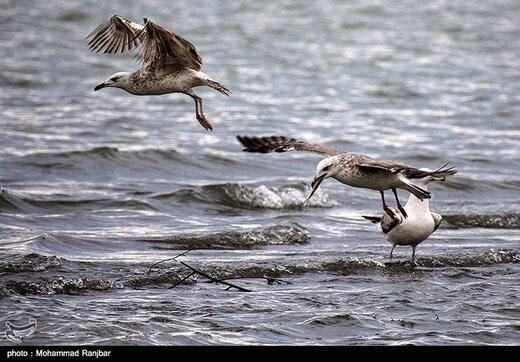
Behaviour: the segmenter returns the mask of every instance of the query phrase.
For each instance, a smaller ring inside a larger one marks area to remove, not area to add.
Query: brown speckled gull
[[[134,72],[119,72],[112,75],[105,81],[94,88],[95,91],[107,87],[113,87],[120,88],[134,95],[160,95],[170,93],[183,93],[193,98],[195,102],[196,117],[200,124],[207,130],[213,130],[212,126],[203,113],[202,104],[202,99],[193,92],[192,88],[200,86],[208,86],[227,96],[231,94],[229,90],[201,71],[203,62],[196,49],[192,44],[182,37],[144,18],[144,25],[138,24],[114,14],[108,21],[101,24],[87,36],[88,44],[92,51],[114,54],[126,52],[140,46],[140,51],[138,55],[142,62],[142,67]]]
[[[260,153],[296,151],[304,151],[316,153],[327,157],[318,163],[316,174],[311,184],[311,192],[307,199],[311,197],[324,180],[331,177],[344,184],[355,187],[371,189],[380,191],[384,211],[393,219],[397,215],[387,205],[384,198],[384,190],[391,189],[395,197],[399,211],[406,219],[407,213],[400,203],[397,194],[397,188],[403,189],[413,194],[420,200],[431,198],[431,193],[415,185],[411,180],[423,178],[430,175],[434,172],[451,172],[451,168],[432,171],[423,171],[398,162],[377,160],[363,154],[350,153],[319,144],[308,143],[288,138],[284,136],[258,137],[236,136],[240,143],[246,147],[243,151]]]

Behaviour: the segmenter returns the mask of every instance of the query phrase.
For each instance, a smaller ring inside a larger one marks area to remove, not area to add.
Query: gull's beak
[[[435,176],[431,175],[430,177],[432,181],[438,181],[442,182],[446,181],[446,177],[442,176]]]
[[[103,81],[103,83],[101,83],[95,86],[94,91],[97,91],[101,89],[106,87],[106,85]]]
[[[314,177],[311,183],[311,188],[312,188],[311,192],[304,202],[304,206],[307,202],[313,195],[316,191],[327,175],[328,174],[324,173],[322,174]]]

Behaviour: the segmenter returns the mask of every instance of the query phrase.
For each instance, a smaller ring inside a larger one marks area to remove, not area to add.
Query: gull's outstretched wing
[[[97,52],[102,52],[108,54],[116,54],[131,50],[137,47],[143,42],[144,38],[143,25],[127,20],[117,15],[113,15],[110,19],[96,27],[85,39],[89,40],[88,45],[91,50]]]
[[[196,70],[200,70],[203,64],[203,62],[196,49],[191,43],[182,37],[163,27],[156,24],[145,18],[143,25],[125,19],[115,14],[108,20],[100,25],[90,33],[87,37],[89,47],[92,51],[101,52],[109,54],[116,54],[131,50],[141,45],[140,51],[138,55],[144,65],[153,65],[160,71],[167,73],[183,67],[187,67]]]
[[[155,61],[158,68],[164,72],[170,72],[182,67],[187,67],[194,70],[201,70],[203,62],[194,45],[182,37],[163,27],[156,24],[145,18],[145,29],[146,33],[144,39],[140,55],[144,64],[148,64]]]
[[[246,147],[243,151],[256,153],[285,152],[294,150],[297,151],[305,151],[319,154],[326,157],[329,157],[344,153],[344,151],[320,144],[315,144],[299,141],[293,138],[290,139],[284,136],[257,137],[237,136],[237,138],[242,145]]]

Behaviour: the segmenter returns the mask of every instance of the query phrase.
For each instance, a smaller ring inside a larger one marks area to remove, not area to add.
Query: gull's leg
[[[416,245],[413,245],[412,248],[412,262],[415,263],[415,257]]]
[[[213,131],[213,128],[211,124],[207,119],[203,113],[202,106],[202,98],[198,96],[195,95],[194,99],[196,104],[196,117],[200,124],[207,130]]]
[[[393,219],[397,218],[396,217],[395,213],[388,207],[385,201],[384,195],[384,191],[380,191],[383,205],[383,210]]]
[[[397,192],[396,188],[392,188],[392,192],[394,193],[397,204],[399,210],[405,218],[407,218],[407,214],[405,210],[402,206],[399,201]]]
[[[196,95],[190,90],[190,91],[185,93],[194,98],[195,104],[196,118],[202,126],[203,127],[207,130],[213,131],[213,128],[210,122],[208,121],[203,113],[202,106],[202,98]]]
[[[390,261],[392,260],[393,256],[393,252],[397,244],[393,244],[390,252]]]

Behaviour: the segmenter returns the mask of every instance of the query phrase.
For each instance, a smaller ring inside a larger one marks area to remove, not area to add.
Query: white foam
[[[256,187],[252,187],[244,185],[240,185],[235,191],[235,195],[230,195],[238,202],[257,208],[277,209],[290,208],[298,208],[302,206],[307,196],[310,191],[304,187],[285,186],[279,187],[261,185]],[[333,207],[335,204],[323,190],[318,190],[312,198],[307,202],[307,206],[312,207]]]

